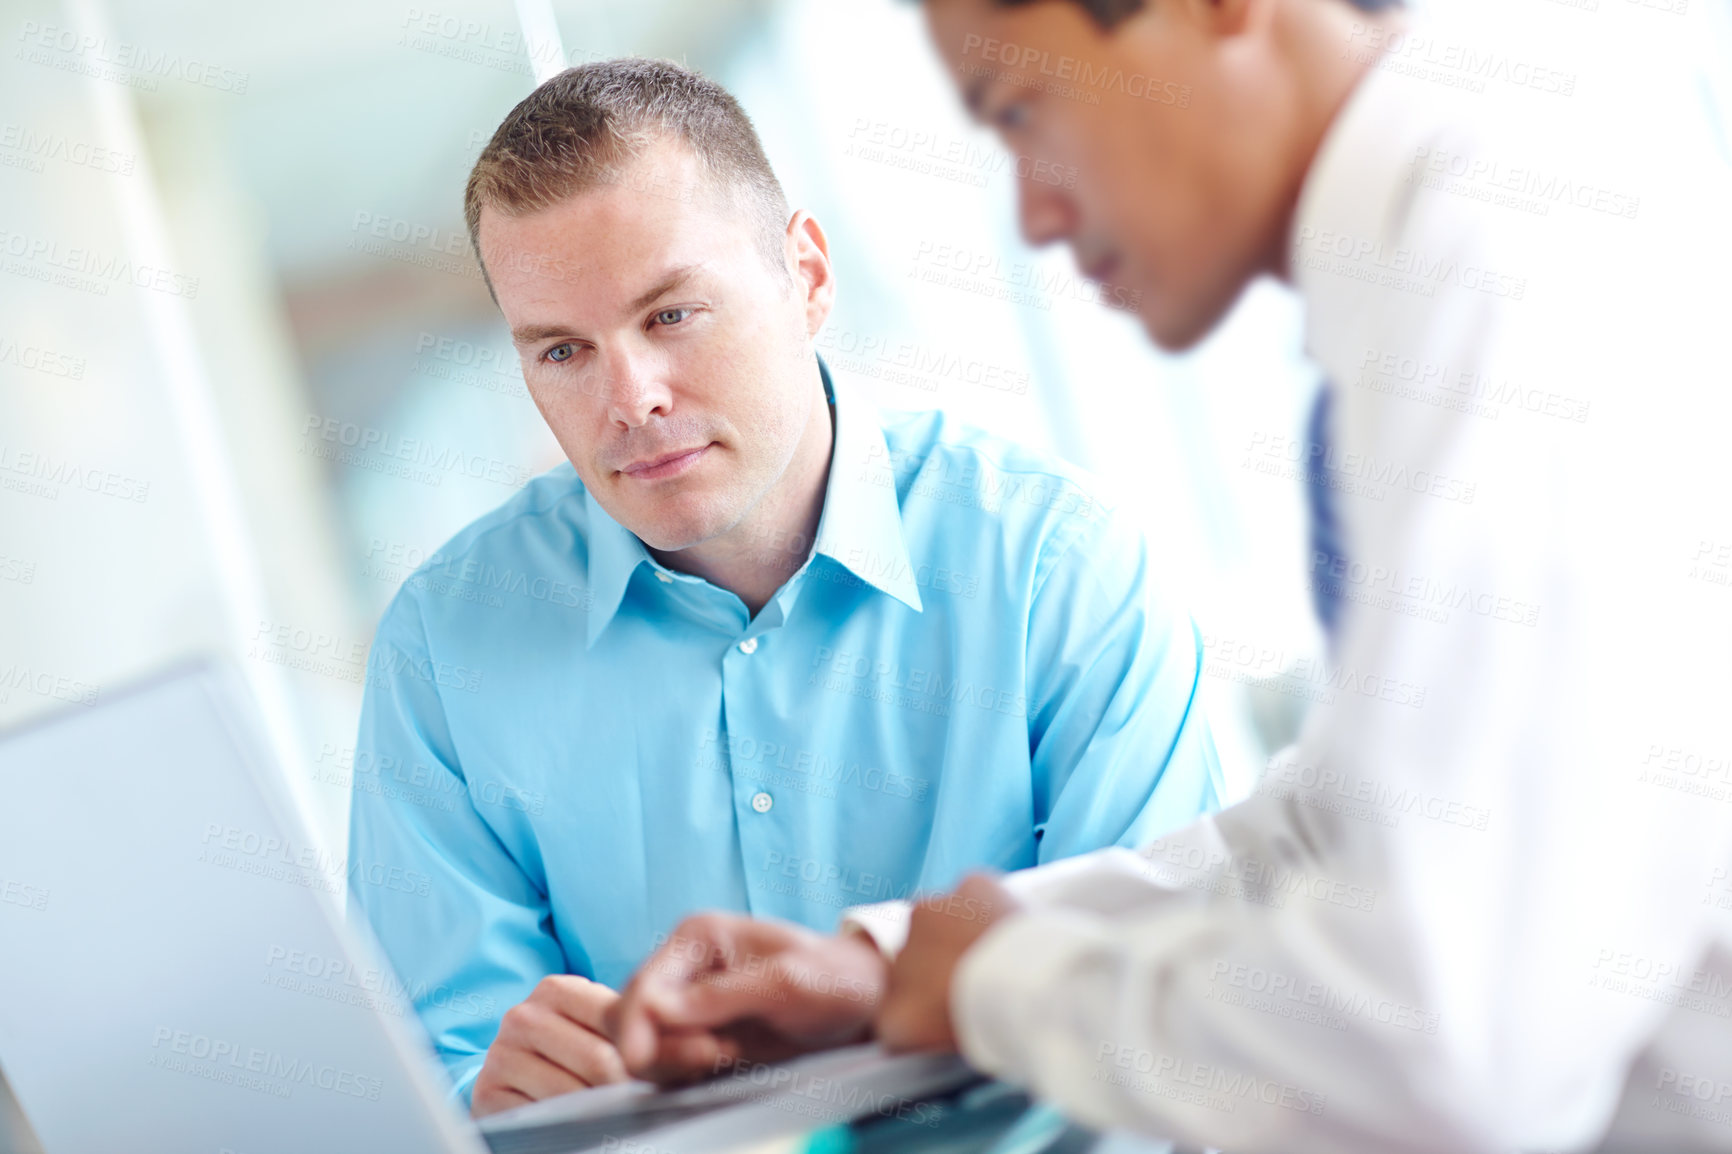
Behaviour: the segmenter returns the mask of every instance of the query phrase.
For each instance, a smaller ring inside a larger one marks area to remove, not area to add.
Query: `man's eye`
[[[572,345],[565,343],[550,348],[544,355],[545,359],[555,362],[562,362],[570,359],[574,352]]]
[[[665,326],[677,325],[692,311],[685,308],[669,308],[660,311],[654,315],[653,319],[655,323]]]
[[[1027,111],[1026,104],[1016,100],[1003,106],[992,116],[992,122],[998,129],[1006,131],[1014,130],[1023,126],[1027,120]]]

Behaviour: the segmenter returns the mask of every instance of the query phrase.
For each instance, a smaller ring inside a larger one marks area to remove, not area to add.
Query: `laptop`
[[[810,1056],[768,1075],[746,1067],[701,1085],[668,1092],[635,1082],[537,1103],[475,1124],[457,1106],[410,1003],[364,927],[344,920],[340,901],[355,863],[311,840],[262,734],[243,676],[223,660],[202,660],[0,736],[0,1064],[17,1107],[0,1115],[0,1148],[40,1148],[52,1154],[339,1154],[565,1154],[586,1149],[684,1151],[754,1144],[955,1092],[981,1079],[955,1057],[888,1057],[869,1046]]]

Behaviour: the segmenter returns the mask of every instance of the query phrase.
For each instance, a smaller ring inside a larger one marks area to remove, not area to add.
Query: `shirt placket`
[[[788,809],[778,812],[777,788],[760,774],[736,764],[738,758],[761,768],[773,768],[778,760],[775,750],[786,746],[784,730],[773,724],[762,704],[773,681],[784,639],[783,625],[795,599],[804,568],[745,627],[722,656],[723,757],[731,780],[742,868],[750,912],[756,914],[775,909],[778,904],[766,888],[774,856],[789,844],[784,829]]]

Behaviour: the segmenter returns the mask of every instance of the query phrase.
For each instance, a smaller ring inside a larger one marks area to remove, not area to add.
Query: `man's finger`
[[[747,1019],[716,1031],[723,1051],[721,1058],[746,1061],[754,1063],[776,1063],[811,1051],[813,1047],[793,1038],[761,1020]]]
[[[584,1085],[600,1085],[625,1080],[627,1073],[622,1059],[611,1041],[601,1034],[573,1021],[553,1007],[527,1002],[519,1007],[517,1028],[513,1030],[510,1041],[521,1049],[530,1051],[565,1071]]]
[[[669,1027],[676,1032],[704,1024],[690,1020],[689,994],[713,968],[734,954],[739,927],[752,925],[749,921],[713,915],[702,915],[684,920],[671,938],[650,957],[629,984],[620,1005],[603,1015],[612,1027],[610,1032],[631,1070],[641,1073],[655,1069],[661,1034]]]
[[[722,1002],[704,996],[694,1005],[693,994],[715,984],[737,988],[741,978],[728,972],[743,959],[770,958],[792,946],[803,932],[789,925],[726,914],[704,914],[685,919],[633,977],[618,1004],[603,1016],[629,1070],[640,1076],[657,1077],[659,1057],[664,1035],[704,1031],[711,1022],[727,1023],[748,1012],[763,1013],[763,1002],[741,999]],[[750,983],[744,993],[750,998]]]
[[[617,992],[604,985],[576,975],[551,975],[541,980],[532,996],[532,1000],[545,1002],[574,1023],[605,1034],[607,1012],[620,997]]]
[[[662,1083],[684,1082],[706,1077],[716,1072],[724,1050],[722,1041],[712,1033],[705,1031],[664,1031],[658,1038],[654,1061],[644,1074],[650,1080]]]
[[[788,1004],[788,991],[766,980],[725,973],[702,976],[681,990],[665,991],[656,1004],[656,1017],[669,1027],[675,1029],[714,1029],[749,1018],[761,1018],[774,1021],[776,1008]]]
[[[471,1113],[473,1117],[479,1118],[530,1103],[534,1100],[520,1091],[507,1087],[501,1087],[484,1090],[479,1087],[473,1097]]]
[[[643,982],[640,976],[628,989],[612,1016],[614,1042],[628,1070],[641,1076],[653,1065],[658,1048],[661,1029],[660,1024],[653,1016],[643,997]]]
[[[506,1055],[498,1066],[493,1076],[497,1087],[517,1092],[534,1101],[586,1088],[589,1084],[577,1077],[568,1069],[535,1052],[517,1050]]]
[[[808,1048],[794,1042],[760,1020],[746,1020],[717,1031],[666,1032],[660,1035],[655,1061],[649,1068],[639,1071],[639,1075],[662,1084],[680,1083],[713,1076],[740,1062],[776,1063],[806,1052]]]
[[[641,977],[660,979],[662,984],[674,988],[681,986],[735,954],[737,938],[742,926],[751,926],[750,920],[727,915],[701,914],[683,920],[664,944],[653,953],[640,972]]]

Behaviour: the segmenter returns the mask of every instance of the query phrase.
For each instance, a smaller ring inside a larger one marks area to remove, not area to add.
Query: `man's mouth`
[[[1083,266],[1082,271],[1086,278],[1100,284],[1107,284],[1112,283],[1111,278],[1118,270],[1120,262],[1117,256],[1109,255],[1098,258]]]
[[[681,449],[636,460],[620,469],[620,473],[634,480],[649,481],[665,479],[677,476],[696,466],[713,446],[712,442],[692,448]]]

